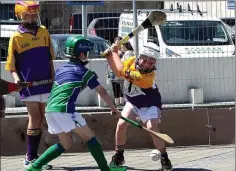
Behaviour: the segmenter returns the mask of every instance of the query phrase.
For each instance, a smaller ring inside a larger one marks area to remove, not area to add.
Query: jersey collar
[[[35,32],[35,33],[30,32],[26,27],[23,26],[25,25],[20,24],[18,27],[17,31],[21,33],[27,33],[35,35],[37,34],[39,27],[36,27]]]

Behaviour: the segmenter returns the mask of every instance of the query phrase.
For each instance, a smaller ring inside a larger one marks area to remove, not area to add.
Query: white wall
[[[212,58],[192,58],[190,59],[186,58],[182,59],[178,58],[168,59],[160,59],[158,63],[156,81],[159,87],[160,91],[162,95],[162,100],[164,104],[188,103],[188,90],[191,88],[202,88],[204,95],[204,100],[207,102],[215,102],[234,101],[235,95],[235,76],[234,57],[218,58]],[[106,60],[92,60],[88,65],[88,67],[96,72],[102,85],[108,90],[112,92],[111,89],[111,85],[106,85]],[[77,103],[82,106],[89,106],[97,104],[97,95],[95,91],[91,91],[87,88],[84,92],[82,92]],[[4,70],[5,65],[2,61],[1,66],[1,78],[12,81],[11,75]],[[55,68],[57,68],[66,61],[55,61]],[[19,100],[19,96],[16,92],[16,105],[22,105]]]

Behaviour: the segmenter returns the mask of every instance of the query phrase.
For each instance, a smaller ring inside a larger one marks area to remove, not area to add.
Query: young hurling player
[[[28,81],[53,80],[54,74],[53,59],[55,59],[49,33],[45,27],[41,25],[39,13],[40,13],[40,7],[38,3],[33,1],[18,1],[15,5],[15,15],[21,22],[17,30],[10,39],[9,44],[8,55],[6,64],[5,69],[11,72],[16,84],[20,81]],[[35,160],[38,156],[38,149],[42,133],[42,127],[44,119],[45,111],[45,106],[50,92],[53,84],[49,84],[32,87],[29,88],[19,89],[20,96],[22,101],[24,101],[28,111],[29,119],[27,130],[27,153],[24,162],[25,167],[31,162]],[[45,165],[44,167],[47,169],[51,169],[52,165]]]
[[[159,48],[156,44],[149,42],[141,48],[137,57],[133,56],[123,62],[123,64],[112,64],[112,62],[116,60],[110,60],[113,59],[119,59],[118,48],[116,44],[112,45],[111,49],[111,53],[107,56],[108,62],[118,77],[122,77],[125,79],[124,86],[124,93],[127,101],[121,114],[125,117],[133,119],[137,115],[145,125],[149,129],[159,132],[158,123],[161,111],[161,96],[159,92],[158,88],[155,84],[155,72],[157,59],[160,57],[160,52]],[[117,126],[115,135],[116,141],[115,153],[110,164],[118,166],[124,164],[124,148],[126,141],[126,131],[129,125],[128,123],[121,119],[119,119]],[[161,153],[161,164],[162,166],[161,171],[168,171],[172,169],[172,166],[167,154],[164,141],[157,137],[151,135],[153,142],[155,146]],[[117,69],[115,70],[111,66],[117,66]],[[119,60],[116,61],[120,62]]]
[[[118,117],[120,116],[120,112],[116,108],[107,92],[100,84],[97,79],[98,79],[97,75],[93,72],[85,67],[88,62],[89,53],[93,48],[93,43],[81,36],[76,36],[74,37],[69,37],[66,42],[66,53],[70,58],[70,62],[57,69],[55,77],[55,81],[47,104],[46,111],[46,118],[48,126],[48,131],[52,134],[57,134],[60,140],[60,143],[54,145],[49,148],[35,161],[27,167],[26,171],[41,171],[43,166],[54,159],[58,157],[64,152],[72,146],[72,140],[70,132],[72,131],[81,136],[87,143],[87,145],[92,155],[96,161],[101,171],[110,171],[110,168],[108,166],[101,147],[95,136],[94,132],[88,127],[84,118],[80,114],[75,111],[75,103],[78,96],[87,86],[91,89],[95,89],[98,93],[111,108],[112,112],[115,112]],[[124,169],[117,169],[121,171],[125,170],[125,166]]]

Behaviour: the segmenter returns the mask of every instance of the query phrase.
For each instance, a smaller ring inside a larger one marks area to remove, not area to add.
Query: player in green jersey
[[[60,156],[64,152],[72,146],[72,140],[70,132],[72,131],[76,133],[82,137],[87,143],[89,150],[96,161],[101,171],[119,170],[126,170],[125,168],[111,169],[108,167],[107,162],[104,156],[103,151],[99,143],[96,139],[94,132],[88,127],[85,120],[82,115],[76,112],[75,107],[75,103],[78,96],[87,86],[91,89],[95,89],[98,93],[103,99],[110,107],[112,112],[115,112],[117,117],[120,117],[120,113],[116,108],[107,92],[100,84],[97,79],[98,78],[96,74],[84,66],[88,63],[89,53],[93,48],[93,43],[81,36],[76,36],[72,37],[69,37],[66,42],[66,53],[70,60],[70,61],[59,68],[56,71],[54,84],[47,104],[46,111],[46,117],[48,128],[49,133],[53,134],[57,134],[61,142],[50,147],[35,161],[29,165],[26,169],[26,171],[42,171],[42,166],[56,158]]]

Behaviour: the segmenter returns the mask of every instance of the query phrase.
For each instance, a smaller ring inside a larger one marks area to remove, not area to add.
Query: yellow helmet
[[[22,19],[22,16],[25,14],[39,14],[40,12],[40,7],[38,3],[34,1],[18,1],[15,6],[15,14],[18,19]]]

